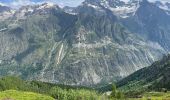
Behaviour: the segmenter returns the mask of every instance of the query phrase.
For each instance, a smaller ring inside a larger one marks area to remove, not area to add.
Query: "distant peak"
[[[139,2],[140,4],[141,0],[85,0],[84,4],[88,5],[86,6],[91,6],[91,7],[99,9],[97,8],[104,8],[108,9],[113,12],[116,16],[123,18],[127,18],[128,17],[133,16],[139,7]]]
[[[46,2],[40,5],[43,6],[48,7],[52,7],[56,4],[50,2]]]
[[[38,9],[42,9],[55,8],[53,7],[58,8],[59,8],[59,6],[53,3],[49,2],[46,2],[41,4],[35,5],[31,5],[23,6],[20,8],[21,10],[26,9],[33,9],[34,10]]]
[[[11,8],[0,4],[0,13],[8,11],[6,12],[9,12],[11,11]]]

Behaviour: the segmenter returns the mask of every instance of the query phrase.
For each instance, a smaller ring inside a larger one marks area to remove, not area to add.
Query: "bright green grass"
[[[170,100],[170,92],[165,93],[163,92],[150,92],[143,94],[143,97],[141,98],[136,99],[138,98],[131,98],[128,100]]]
[[[6,91],[0,92],[0,100],[55,100],[55,99],[49,96],[46,96],[44,95],[31,92],[25,92],[13,90],[8,90]]]

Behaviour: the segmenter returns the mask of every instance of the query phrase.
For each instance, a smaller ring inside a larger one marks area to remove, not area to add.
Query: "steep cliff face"
[[[102,83],[106,83],[118,80],[132,73],[137,70],[149,65],[156,60],[166,52],[164,48],[158,43],[142,37],[141,36],[131,32],[126,28],[124,26],[118,17],[112,11],[101,6],[97,8],[93,6],[90,6],[85,3],[82,5],[74,9],[74,13],[69,14],[65,12],[56,5],[47,4],[45,4],[34,6],[27,6],[20,9],[16,11],[14,15],[6,20],[0,21],[0,75],[4,75],[11,74],[22,76],[23,78],[30,79],[34,79],[47,82],[70,84],[71,85],[83,85],[90,86],[96,84]]]

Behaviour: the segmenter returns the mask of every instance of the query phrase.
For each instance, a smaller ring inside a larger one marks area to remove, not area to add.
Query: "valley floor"
[[[5,90],[7,91],[0,92],[0,100],[55,100],[55,99],[49,96],[44,95],[36,93],[30,92],[25,92],[13,90]]]
[[[142,98],[128,98],[128,100],[170,100],[170,92],[164,93],[166,92],[148,92],[143,94]]]

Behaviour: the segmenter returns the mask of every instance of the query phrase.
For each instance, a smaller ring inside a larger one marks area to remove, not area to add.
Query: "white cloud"
[[[36,3],[29,1],[31,0],[16,0],[8,4],[13,7],[19,7],[25,5],[31,5]]]
[[[1,2],[0,1],[0,5],[5,6],[7,5],[5,4]]]

